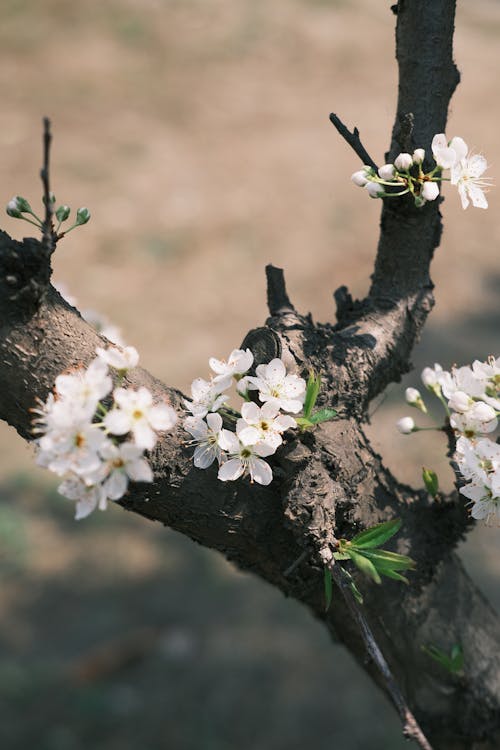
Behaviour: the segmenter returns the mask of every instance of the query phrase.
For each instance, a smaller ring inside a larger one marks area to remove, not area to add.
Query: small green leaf
[[[342,551],[338,551],[333,553],[335,559],[338,560],[346,560],[350,559],[350,554],[346,552]]]
[[[422,473],[422,477],[426,488],[428,493],[435,499],[439,491],[439,483],[437,475],[432,469],[428,469],[423,466]]]
[[[401,519],[393,519],[393,520],[379,524],[364,531],[356,535],[351,541],[356,548],[368,549],[375,548],[381,545],[398,532],[401,526]]]
[[[422,650],[449,672],[453,674],[461,671],[463,667],[463,652],[460,644],[454,644],[451,650],[451,656],[449,656],[442,650],[434,645],[426,646],[421,646]]]
[[[310,422],[314,425],[327,421],[333,420],[337,415],[337,411],[329,408],[325,408],[316,412],[310,416]]]
[[[303,410],[304,418],[309,419],[316,402],[320,390],[321,380],[321,376],[311,369],[309,373]]]
[[[331,572],[329,568],[325,566],[324,569],[324,580],[325,602],[325,613],[329,610],[332,602],[333,594],[333,583],[332,576]]]
[[[377,583],[380,584],[381,580],[380,576],[375,567],[373,563],[366,557],[362,553],[358,553],[354,550],[350,549],[349,551],[349,555],[352,561],[358,569]]]
[[[341,568],[343,575],[347,579],[349,587],[354,597],[359,604],[363,604],[363,597],[356,585],[353,578],[350,574],[345,568]]]

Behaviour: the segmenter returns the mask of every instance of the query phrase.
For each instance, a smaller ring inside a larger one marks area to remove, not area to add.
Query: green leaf
[[[381,545],[398,532],[401,526],[401,519],[393,519],[393,520],[379,524],[364,531],[356,535],[351,541],[352,545],[359,549],[368,549],[375,548]]]
[[[333,583],[332,576],[331,572],[329,568],[325,566],[324,569],[324,581],[325,603],[325,613],[329,610],[332,602],[333,594]]]
[[[309,373],[303,410],[304,418],[309,419],[310,416],[315,404],[320,390],[321,380],[320,374],[318,374],[312,368]]]
[[[464,662],[463,649],[459,643],[453,645],[451,652],[451,658],[453,667],[455,672],[462,671]]]
[[[451,651],[451,656],[449,656],[441,649],[433,645],[421,647],[423,651],[450,673],[454,674],[461,671],[463,667],[463,652],[460,644],[454,644]]]
[[[357,553],[355,550],[349,549],[349,555],[352,561],[358,569],[377,583],[380,584],[381,582],[380,576],[372,562],[366,557],[361,553]]]
[[[325,408],[316,412],[310,416],[310,422],[314,425],[327,421],[334,419],[337,414],[337,411],[329,408]]]
[[[401,570],[414,569],[416,565],[412,558],[407,556],[385,550],[371,550],[363,549],[362,554],[371,560],[374,565],[378,570],[385,569]]]
[[[397,572],[392,569],[378,569],[378,572],[383,576],[409,584],[409,580],[404,576]]]
[[[363,597],[361,593],[357,587],[353,579],[350,583],[350,588],[356,600],[359,604],[363,604]]]

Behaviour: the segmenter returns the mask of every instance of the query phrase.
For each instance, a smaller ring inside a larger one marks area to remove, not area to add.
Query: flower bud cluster
[[[31,410],[36,414],[33,431],[36,436],[37,464],[47,468],[62,479],[58,492],[76,503],[76,519],[84,518],[97,508],[106,510],[108,500],[116,501],[126,493],[130,481],[153,482],[153,472],[144,452],[155,447],[159,432],[170,429],[178,419],[174,410],[168,403],[155,404],[151,392],[142,386],[138,390],[120,386],[127,371],[137,366],[139,353],[132,347],[104,349],[97,347],[97,356],[86,369],[81,367],[57,376],[53,391],[39,408]],[[118,386],[114,388],[109,368],[117,374]]]
[[[10,217],[24,220],[32,224],[37,227],[42,231],[44,230],[44,222],[35,214],[27,200],[21,196],[14,196],[6,205],[6,212]],[[58,234],[62,224],[70,217],[71,209],[68,205],[64,204],[55,209],[54,214],[58,223],[55,229],[55,233],[59,239],[77,227],[86,224],[90,219],[91,215],[89,209],[85,207],[81,207],[77,209],[76,216],[73,224],[62,232]],[[55,204],[56,199],[54,194],[50,192],[50,200],[51,204]]]
[[[250,475],[250,481],[267,486],[273,479],[271,466],[264,459],[274,454],[283,441],[283,434],[286,430],[297,427],[297,422],[289,413],[297,414],[303,407],[306,391],[306,381],[295,374],[288,374],[282,360],[277,358],[268,363],[257,366],[255,376],[246,375],[253,364],[253,355],[250,349],[232,351],[227,360],[210,359],[209,364],[214,374],[208,381],[198,377],[191,385],[192,400],[185,400],[185,408],[191,414],[184,419],[184,428],[193,438],[191,442],[196,446],[193,457],[195,467],[206,470],[216,460],[219,466],[218,477],[221,481],[232,481],[246,475]],[[226,405],[229,398],[227,391],[235,383],[238,392],[245,400],[239,413]],[[261,406],[250,400],[249,391],[257,391]],[[235,430],[224,428],[223,418],[228,422],[234,422]]]
[[[500,411],[500,358],[489,357],[484,363],[476,359],[471,366],[454,367],[448,372],[437,363],[433,368],[425,367],[422,373],[422,380],[426,388],[441,400],[447,411],[450,425],[458,436],[455,459],[461,474],[467,483],[459,491],[470,500],[471,514],[475,519],[484,519],[488,524],[494,520],[500,525],[500,446],[487,436],[497,430]],[[414,423],[411,430],[404,420],[412,420],[408,417],[398,421],[398,430],[407,433],[420,430]],[[407,402],[418,407],[417,389],[407,389]]]
[[[427,202],[435,200],[439,194],[439,183],[444,180],[448,180],[457,187],[463,208],[467,208],[471,201],[474,207],[487,208],[488,204],[483,189],[489,186],[490,180],[482,176],[488,166],[485,158],[481,155],[468,153],[467,145],[461,137],[455,137],[448,143],[445,134],[436,134],[432,141],[432,152],[435,164],[432,170],[424,173],[422,166],[425,158],[425,150],[421,148],[414,149],[413,154],[401,153],[397,156],[392,164],[385,164],[376,171],[372,166],[366,166],[352,174],[351,179],[357,186],[364,187],[372,198],[382,197],[386,198],[412,194],[416,207],[421,207]],[[442,177],[443,170],[450,170],[450,178]]]

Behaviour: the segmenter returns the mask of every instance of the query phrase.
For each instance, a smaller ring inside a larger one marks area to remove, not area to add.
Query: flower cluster
[[[471,366],[455,367],[446,372],[438,363],[433,368],[427,367],[422,371],[422,380],[427,389],[439,398],[445,408],[451,426],[458,436],[456,448],[455,459],[462,476],[467,482],[459,491],[470,501],[472,516],[477,519],[485,519],[488,524],[494,520],[500,525],[500,446],[487,436],[497,430],[500,411],[500,358],[489,357],[486,362],[474,361]],[[416,389],[410,388],[406,391],[406,402],[422,411],[427,411],[421,395]],[[420,430],[411,417],[405,417],[398,422],[398,429],[405,434]]]
[[[439,183],[445,180],[456,186],[464,209],[472,202],[473,206],[486,209],[488,205],[483,189],[491,184],[490,179],[482,177],[488,166],[485,158],[479,154],[468,153],[468,147],[462,138],[456,136],[448,143],[445,134],[435,134],[431,145],[435,166],[431,171],[424,173],[422,166],[425,158],[425,149],[417,148],[412,154],[402,153],[397,156],[393,164],[385,164],[376,171],[373,167],[366,165],[351,176],[351,180],[357,185],[365,188],[371,197],[396,197],[411,193],[417,207],[423,206],[426,202],[435,200],[439,194]],[[450,170],[450,177],[442,177],[443,170]]]
[[[233,350],[226,361],[212,358],[208,362],[214,374],[209,381],[197,377],[191,385],[192,400],[185,400],[185,407],[191,414],[184,419],[184,428],[193,438],[191,443],[195,445],[194,463],[197,468],[206,469],[216,460],[219,466],[218,478],[223,481],[232,481],[248,474],[252,482],[267,485],[273,480],[272,467],[263,459],[274,454],[283,441],[283,433],[288,429],[297,427],[297,420],[288,414],[301,412],[306,394],[306,381],[294,374],[288,374],[282,359],[273,359],[270,363],[257,366],[255,376],[246,375],[253,363],[253,353],[248,350]],[[240,414],[226,405],[229,397],[226,392],[235,380],[238,393],[245,399]],[[249,391],[257,391],[261,406],[250,400]],[[226,422],[235,422],[235,431],[223,428],[223,416]]]
[[[170,429],[178,418],[172,407],[165,403],[155,404],[151,392],[143,386],[136,390],[120,386],[126,373],[138,364],[138,352],[132,347],[104,349],[97,347],[97,356],[86,369],[82,367],[57,376],[53,391],[37,410],[33,408],[37,450],[37,463],[63,479],[57,491],[64,496],[76,502],[76,519],[84,518],[97,508],[105,510],[108,500],[118,500],[126,493],[129,481],[153,482],[153,472],[144,454],[155,446],[158,432]],[[115,371],[119,385],[114,388],[109,368]]]

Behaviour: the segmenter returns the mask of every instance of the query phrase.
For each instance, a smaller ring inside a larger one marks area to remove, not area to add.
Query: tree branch
[[[363,164],[370,166],[377,172],[378,167],[366,150],[361,142],[358,128],[355,127],[352,134],[336,114],[331,113],[329,117],[330,120],[340,134],[351,147],[360,159]]]

